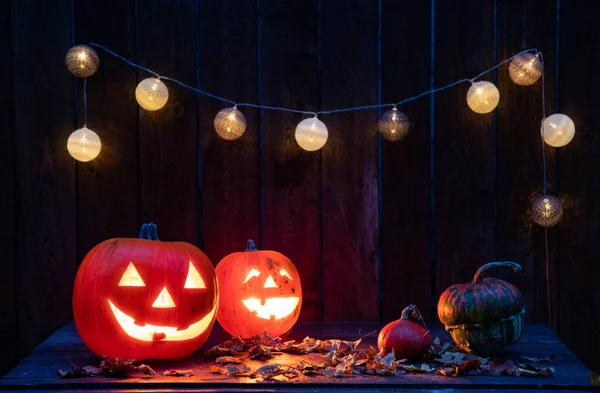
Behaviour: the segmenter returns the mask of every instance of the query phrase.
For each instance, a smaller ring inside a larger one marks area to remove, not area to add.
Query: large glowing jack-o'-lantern
[[[76,276],[73,297],[73,311],[77,330],[85,343],[96,355],[140,360],[149,358],[160,359],[178,359],[189,355],[196,350],[206,341],[214,323],[218,306],[218,284],[212,263],[199,249],[185,242],[158,242],[156,226],[152,224],[143,224],[139,239],[118,238],[105,241],[94,247],[85,257]]]
[[[282,335],[292,328],[299,316],[302,302],[302,293],[300,277],[294,264],[285,256],[275,251],[257,250],[253,241],[249,239],[247,251],[230,254],[220,261],[215,270],[220,283],[220,300],[217,318],[222,327],[229,333],[235,336],[250,337],[261,333],[266,329],[270,335]]]

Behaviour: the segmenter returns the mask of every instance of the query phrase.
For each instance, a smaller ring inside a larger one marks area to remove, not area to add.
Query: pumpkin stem
[[[510,267],[515,271],[513,272],[518,272],[522,270],[522,266],[517,263],[509,261],[502,261],[500,262],[491,262],[484,265],[479,268],[475,274],[473,279],[473,283],[476,284],[480,283],[483,279],[482,274],[487,270],[498,267]]]
[[[424,320],[417,306],[415,305],[409,305],[402,311],[401,318],[399,319],[406,320],[410,320],[419,324],[426,330],[427,330]]]
[[[250,239],[249,239],[247,243],[247,247],[246,251],[257,251],[258,249],[255,244],[254,240]]]
[[[157,225],[153,223],[149,223],[147,224],[143,224],[140,230],[139,235],[138,237],[142,239],[153,240],[157,241],[159,240],[157,232]]]

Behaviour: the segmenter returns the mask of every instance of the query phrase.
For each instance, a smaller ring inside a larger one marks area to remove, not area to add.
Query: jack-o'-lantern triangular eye
[[[184,287],[190,289],[199,289],[206,288],[205,284],[202,278],[197,270],[194,266],[190,260],[188,273]]]
[[[118,286],[126,286],[141,287],[145,287],[145,284],[134,265],[133,262],[130,262],[119,283]]]

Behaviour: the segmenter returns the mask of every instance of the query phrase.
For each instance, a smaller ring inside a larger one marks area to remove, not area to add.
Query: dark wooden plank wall
[[[5,87],[0,94],[0,154],[2,160],[0,167],[0,196],[0,215],[4,224],[0,228],[0,248],[4,255],[0,260],[0,268],[2,272],[0,276],[0,337],[11,337],[6,342],[5,352],[7,356],[0,357],[0,373],[8,368],[17,357],[18,343],[17,344],[18,324],[16,283],[15,279],[17,268],[16,261],[15,204],[16,200],[15,175],[15,147],[13,95],[11,80],[11,61],[1,61],[0,66],[0,85]],[[11,59],[10,2],[5,0],[0,3],[0,59]]]
[[[179,0],[168,3],[127,0],[95,2],[50,1],[36,7],[26,2],[4,0],[0,6],[0,55],[11,60],[0,65],[4,89],[0,96],[2,185],[0,207],[3,224],[0,241],[3,252],[0,281],[0,334],[10,339],[0,370],[7,367],[70,317],[70,290],[79,261],[93,245],[112,236],[135,236],[141,222],[156,221],[163,240],[184,240],[201,246],[215,264],[226,254],[244,249],[247,238],[254,238],[262,247],[279,250],[296,262],[304,282],[303,320],[392,320],[410,303],[418,304],[429,321],[434,319],[438,293],[453,282],[468,281],[478,266],[495,258],[520,261],[526,269],[523,274],[497,273],[516,282],[527,298],[528,321],[547,322],[543,231],[527,220],[528,203],[541,192],[540,85],[519,88],[508,79],[505,68],[484,78],[497,81],[502,97],[496,114],[476,115],[465,104],[466,84],[402,105],[412,124],[408,138],[395,144],[380,140],[375,131],[377,110],[322,116],[331,136],[322,152],[305,152],[296,145],[293,132],[302,115],[241,107],[248,124],[245,136],[229,143],[216,136],[211,126],[216,112],[228,105],[169,84],[170,101],[164,110],[150,114],[137,108],[133,95],[137,81],[149,76],[100,51],[101,68],[88,82],[88,124],[103,140],[101,157],[87,164],[73,162],[64,147],[70,131],[83,125],[82,80],[74,81],[63,66],[63,56],[72,43],[96,41],[147,67],[233,100],[314,110],[395,101],[476,73],[528,46],[543,49],[547,67],[547,110],[571,114],[579,130],[573,143],[558,153],[548,148],[549,188],[565,201],[566,215],[558,230],[549,230],[553,326],[586,364],[598,368],[600,295],[591,278],[599,276],[595,236],[600,220],[595,202],[596,125],[596,52],[580,47],[583,35],[598,44],[591,10],[565,3],[537,0],[529,2],[469,1],[468,5],[436,0],[409,3],[388,0],[339,2],[266,0],[234,1]]]

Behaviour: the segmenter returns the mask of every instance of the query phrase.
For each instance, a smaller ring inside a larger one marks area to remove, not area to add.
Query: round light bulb
[[[532,205],[532,211],[531,213],[533,221],[542,226],[547,227],[554,226],[561,220],[563,213],[563,207],[560,201],[557,197],[550,195],[542,195],[535,199]]]
[[[514,83],[523,86],[527,86],[535,84],[541,76],[543,71],[542,63],[538,56],[531,53],[526,52],[519,54],[510,61],[509,68],[509,74]]]
[[[573,121],[568,116],[558,113],[550,116],[545,119],[542,124],[542,135],[545,142],[549,145],[555,147],[562,147],[568,144],[573,138],[575,134],[575,126]]]
[[[394,107],[394,108],[383,113],[378,122],[378,130],[384,139],[391,141],[397,141],[403,138],[408,134],[409,128],[409,122],[408,118],[405,114]]]
[[[225,140],[236,140],[244,134],[246,127],[246,120],[243,114],[235,106],[230,108],[226,108],[218,112],[214,120],[214,127],[218,135]]]
[[[301,148],[307,151],[315,151],[321,149],[326,143],[328,136],[328,130],[324,123],[315,116],[315,117],[302,120],[297,126],[295,132],[295,139]]]
[[[91,47],[87,45],[76,45],[69,50],[65,58],[65,64],[70,72],[77,77],[86,78],[94,74],[97,70],[99,66],[99,58],[95,50]]]
[[[467,93],[467,104],[474,112],[482,114],[492,112],[498,104],[500,96],[497,88],[493,83],[485,81],[480,81],[472,84]]]
[[[164,107],[168,99],[169,95],[167,87],[159,78],[146,78],[139,83],[135,92],[136,100],[141,107],[149,111],[155,111]]]
[[[73,132],[69,137],[67,143],[67,148],[71,156],[75,159],[82,162],[87,162],[92,160],[98,156],[101,150],[101,142],[99,136],[94,132],[85,126]]]

